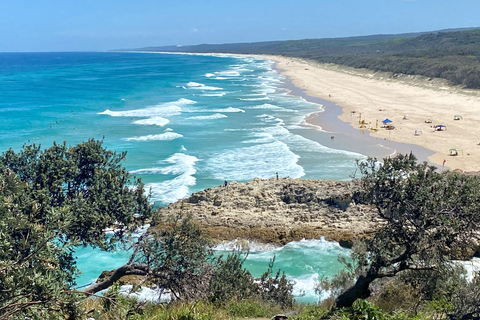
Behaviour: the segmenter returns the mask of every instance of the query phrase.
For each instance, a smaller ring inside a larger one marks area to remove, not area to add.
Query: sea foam
[[[295,154],[289,149],[288,145],[280,141],[274,141],[274,142],[229,150],[222,153],[218,153],[208,159],[206,168],[211,176],[219,180],[228,180],[245,181],[250,180],[256,177],[263,178],[269,178],[275,176],[276,171],[283,176],[288,176],[298,178],[306,174],[303,169],[298,163],[299,156]]]
[[[153,200],[167,204],[186,197],[190,192],[188,187],[196,185],[196,180],[193,175],[196,173],[195,164],[198,160],[198,158],[181,153],[177,153],[166,159],[157,163],[164,166],[133,171],[131,173],[152,175],[156,174],[165,175],[172,175],[176,176],[172,179],[157,183],[147,183],[145,188],[151,190]]]
[[[152,117],[145,119],[141,120],[137,120],[133,122],[134,124],[143,125],[151,125],[164,126],[170,122],[168,119],[162,117],[154,116],[156,117]]]
[[[140,136],[136,137],[125,138],[122,140],[129,141],[150,141],[154,140],[159,141],[170,141],[179,138],[183,137],[183,135],[177,133],[171,132],[165,132],[165,133],[153,135]]]
[[[194,120],[212,120],[224,118],[228,118],[229,117],[225,115],[220,113],[218,113],[211,115],[199,116],[195,116],[187,118],[187,119]]]
[[[181,114],[181,107],[185,105],[194,104],[197,102],[192,100],[182,98],[178,100],[173,102],[162,103],[154,106],[150,106],[145,108],[129,110],[119,111],[114,111],[107,109],[104,111],[97,114],[102,114],[109,115],[113,117],[156,117],[154,116],[162,117],[166,117]]]
[[[191,89],[208,90],[223,90],[223,88],[211,86],[208,86],[204,84],[195,82],[190,82],[186,85]]]

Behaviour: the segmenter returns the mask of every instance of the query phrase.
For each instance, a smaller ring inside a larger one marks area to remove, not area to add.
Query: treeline
[[[327,39],[313,39],[233,44],[172,47],[154,47],[141,49],[147,51],[196,52],[206,52],[252,54],[270,54],[309,59],[323,63],[332,63],[344,65],[356,68],[366,68],[377,71],[442,78],[447,80],[454,85],[461,85],[467,88],[480,88],[480,29],[469,29],[469,30],[393,35],[379,35],[358,37]]]

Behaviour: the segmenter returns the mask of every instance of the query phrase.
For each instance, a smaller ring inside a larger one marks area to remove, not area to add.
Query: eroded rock
[[[356,239],[369,238],[383,223],[372,206],[363,204],[359,184],[355,181],[306,180],[289,178],[263,180],[257,178],[245,183],[232,182],[226,187],[222,186],[208,189],[192,194],[189,198],[175,202],[158,211],[164,218],[181,213],[192,215],[193,219],[202,226],[210,237],[221,240],[232,240],[238,238],[252,239],[263,242],[283,244],[302,239],[317,239],[323,236],[328,239],[339,241],[347,247]]]

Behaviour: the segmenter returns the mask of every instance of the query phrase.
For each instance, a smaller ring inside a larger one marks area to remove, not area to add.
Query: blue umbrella
[[[387,118],[388,119],[383,120],[382,122],[384,125],[388,123],[389,123],[393,122]]]

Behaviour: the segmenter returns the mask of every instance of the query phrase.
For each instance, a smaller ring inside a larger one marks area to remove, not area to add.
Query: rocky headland
[[[373,207],[361,203],[361,195],[359,183],[354,181],[306,180],[289,178],[271,179],[266,180],[256,178],[246,183],[232,182],[226,186],[210,188],[194,193],[190,197],[173,203],[159,210],[160,218],[159,228],[166,222],[168,217],[180,214],[191,215],[194,221],[200,225],[211,238],[219,240],[247,239],[265,243],[283,244],[302,239],[317,239],[323,236],[328,240],[338,241],[341,245],[348,246],[356,239],[370,238],[373,234],[384,222],[378,215]]]

